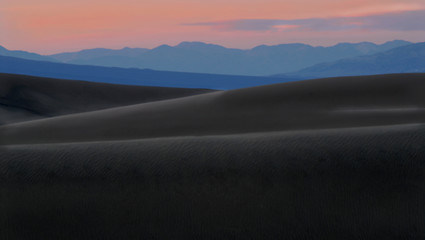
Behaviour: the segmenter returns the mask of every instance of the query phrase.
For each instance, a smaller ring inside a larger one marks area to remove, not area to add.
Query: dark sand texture
[[[0,239],[250,239],[425,239],[425,74],[397,74],[376,76],[323,79],[204,94],[199,95],[5,125],[0,128]]]
[[[0,124],[24,121],[73,113],[84,112],[114,107],[160,100],[211,92],[210,90],[156,87],[146,87],[108,84],[69,80],[65,80],[45,78],[21,75],[5,74],[0,73]]]
[[[425,121],[425,74],[396,74],[360,77],[352,77],[311,80],[205,94],[195,96],[135,105],[85,113],[62,116],[47,119],[0,126],[1,144],[52,143],[133,139],[174,136],[214,135],[237,133],[262,132],[302,129],[314,129],[386,125],[412,123],[420,123]]]
[[[425,235],[425,125],[399,125],[395,126],[293,132],[207,137],[169,138],[111,142],[64,144],[4,146],[0,148],[0,187],[0,239],[327,239],[424,239]]]

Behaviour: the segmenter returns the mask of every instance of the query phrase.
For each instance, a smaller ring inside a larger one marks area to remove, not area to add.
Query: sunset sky
[[[300,42],[315,45],[329,46],[339,42],[351,42],[370,41],[378,43],[398,39],[420,42],[425,41],[425,0],[254,0],[216,0],[212,1],[198,0],[65,0],[1,0],[0,9],[0,45],[12,50],[18,49],[46,54],[100,47],[110,48],[137,47],[153,48],[162,44],[175,45],[183,41],[200,41],[238,48],[249,48],[262,44],[274,44]]]

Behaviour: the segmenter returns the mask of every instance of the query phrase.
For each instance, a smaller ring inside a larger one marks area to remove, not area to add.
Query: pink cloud
[[[282,19],[246,19],[223,21],[182,24],[186,26],[207,26],[217,30],[234,31],[265,31],[277,29],[283,30],[320,31],[334,31],[354,29],[377,30],[415,31],[425,31],[425,10],[420,10],[414,11],[395,12],[383,14],[354,17],[317,18],[288,20]]]

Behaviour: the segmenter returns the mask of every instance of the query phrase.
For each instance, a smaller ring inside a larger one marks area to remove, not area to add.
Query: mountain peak
[[[187,47],[202,46],[206,46],[207,44],[203,42],[195,41],[184,41],[182,42],[175,47]]]
[[[79,51],[78,53],[96,53],[101,52],[108,51],[111,49],[103,48],[94,48],[92,49],[84,49]]]
[[[309,48],[313,48],[312,46],[307,44],[301,43],[285,43],[287,44],[269,45],[260,45],[250,49],[255,51],[258,50],[264,50],[269,49],[267,50],[274,49],[298,49]]]
[[[182,42],[176,46],[174,47],[179,48],[194,49],[198,49],[215,48],[225,48],[219,45],[211,44],[210,44],[202,42],[196,41],[191,42],[187,41],[183,41],[185,42]]]
[[[407,45],[412,44],[412,42],[410,42],[402,40],[392,40],[394,41],[389,41],[382,44],[381,45],[381,46],[386,47],[392,48],[399,47]]]
[[[407,41],[403,40],[395,39],[397,40],[388,41],[383,44],[411,44],[412,42]]]
[[[377,46],[377,44],[371,42],[367,42],[366,41],[362,42],[354,43],[346,42],[342,42],[335,45],[332,47],[342,47],[359,46]]]
[[[157,47],[152,49],[152,50],[159,49],[164,49],[173,48],[171,46],[166,44],[163,44]]]

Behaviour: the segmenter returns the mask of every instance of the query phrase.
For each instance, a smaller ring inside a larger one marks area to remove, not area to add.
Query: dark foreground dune
[[[394,75],[324,79],[220,92],[61,116],[0,126],[0,239],[357,239],[425,239],[425,74],[400,74]]]
[[[1,144],[52,143],[90,141],[121,140],[173,136],[211,135],[305,129],[313,129],[372,126],[425,122],[425,74],[395,74],[360,77],[351,77],[310,80],[204,94],[188,97],[134,105],[85,113],[68,115],[52,118],[0,126]]]
[[[85,112],[96,110],[147,102],[193,95],[202,93],[211,92],[211,90],[157,87],[146,87],[108,84],[69,80],[65,80],[45,78],[21,75],[7,74],[0,73],[0,124],[19,122],[74,113]]]
[[[0,213],[0,239],[423,239],[425,235],[425,124],[380,127],[306,131],[207,137],[184,137],[111,142],[5,146],[1,147],[0,172]]]

